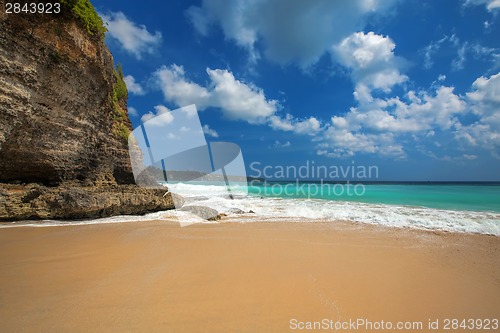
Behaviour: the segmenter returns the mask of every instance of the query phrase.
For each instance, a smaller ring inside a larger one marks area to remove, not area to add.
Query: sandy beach
[[[412,331],[429,332],[429,323],[438,320],[440,331],[447,319],[500,318],[500,238],[482,235],[442,233],[402,229],[393,229],[345,222],[327,223],[241,223],[197,224],[181,228],[177,223],[161,221],[53,227],[21,227],[0,229],[0,332],[276,332],[307,331],[307,322],[344,322],[360,320],[375,322],[421,322],[423,326]],[[366,327],[358,327],[357,332],[372,332]],[[335,331],[332,326],[322,331]]]

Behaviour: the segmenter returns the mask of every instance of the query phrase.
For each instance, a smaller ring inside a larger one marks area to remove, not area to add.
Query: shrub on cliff
[[[126,99],[128,95],[127,87],[125,82],[124,80],[124,76],[121,64],[118,64],[115,69],[114,73],[116,78],[116,84],[114,89],[115,97],[116,100],[119,101],[125,98]]]
[[[124,143],[128,143],[128,137],[130,133],[130,129],[124,122],[128,118],[126,108],[126,101],[128,97],[128,93],[126,84],[124,80],[124,76],[121,64],[118,64],[114,70],[115,79],[116,79],[113,91],[114,123],[114,131],[115,135],[121,139]]]
[[[84,25],[88,33],[92,35],[98,34],[96,35],[104,36],[105,32],[107,31],[102,20],[97,13],[92,5],[89,0],[61,0],[61,4],[66,7],[70,9],[71,13]]]
[[[115,135],[121,140],[125,143],[128,143],[128,138],[131,132],[127,125],[126,125],[123,123],[118,123],[115,128],[114,131]]]

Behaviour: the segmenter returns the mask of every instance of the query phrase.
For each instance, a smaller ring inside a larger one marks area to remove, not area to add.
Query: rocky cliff
[[[113,58],[103,41],[102,25],[96,21],[97,15],[87,0],[63,0],[61,14],[5,14],[5,0],[0,1],[0,121],[0,219],[93,217],[117,214],[134,214],[174,207],[172,197],[168,195],[164,196],[165,191],[140,189],[132,185],[134,181],[128,155],[127,139],[131,126],[126,110],[127,95],[120,71],[115,70]],[[94,22],[81,15],[92,14]]]

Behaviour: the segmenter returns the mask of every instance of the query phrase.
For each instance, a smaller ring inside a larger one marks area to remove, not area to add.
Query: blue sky
[[[122,63],[129,91],[129,115],[135,127],[152,116],[194,103],[198,108],[207,140],[235,142],[241,146],[247,167],[254,161],[265,165],[301,165],[312,160],[317,165],[378,165],[380,180],[500,180],[500,0],[444,0],[440,1],[402,0],[303,1],[299,0],[251,1],[236,0],[111,2],[94,0],[93,4],[108,24],[106,41],[116,61]]]

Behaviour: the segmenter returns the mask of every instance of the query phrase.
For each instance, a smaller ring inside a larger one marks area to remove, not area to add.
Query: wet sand
[[[500,238],[492,236],[442,233],[387,228],[341,222],[331,223],[245,223],[198,224],[180,228],[177,223],[152,221],[146,222],[54,227],[21,227],[0,229],[0,332],[271,332],[314,331],[298,329],[312,322],[330,323],[366,320],[373,322],[421,321],[423,326],[414,332],[442,332],[445,319],[500,318]],[[439,331],[428,329],[429,321],[439,320]],[[356,332],[376,332],[360,325]]]

